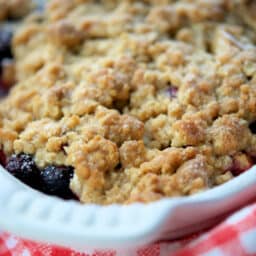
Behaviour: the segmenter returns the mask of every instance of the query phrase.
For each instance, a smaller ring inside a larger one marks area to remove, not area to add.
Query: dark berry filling
[[[9,173],[10,173],[17,178],[23,182],[33,187],[37,187],[39,182],[39,171],[33,159],[30,155],[24,154],[19,154],[17,155],[13,155],[9,158],[5,167]]]
[[[6,96],[9,90],[10,86],[5,83],[1,78],[0,81],[0,97]]]
[[[0,30],[0,61],[1,61],[6,58],[12,58],[11,45],[12,35],[12,31],[8,29],[5,28]]]
[[[170,98],[175,98],[177,95],[177,91],[179,90],[175,87],[174,87],[170,86],[172,87],[167,88],[167,93]]]
[[[70,180],[73,176],[73,167],[65,166],[49,166],[41,170],[37,167],[31,155],[21,153],[17,155],[12,155],[7,161],[5,167],[7,171],[20,180],[26,184],[38,190],[50,195],[54,195],[66,199],[76,199],[69,187]]]
[[[0,150],[0,164],[3,166],[7,165],[6,164],[6,156],[4,152],[2,151],[4,150]]]
[[[249,125],[249,128],[253,134],[256,134],[256,121],[255,121]]]
[[[41,187],[42,191],[48,194],[57,196],[68,199],[73,197],[73,195],[69,188],[70,179],[73,177],[73,167],[61,166],[49,166],[45,168],[40,172]]]
[[[252,167],[255,162],[249,155],[241,153],[242,154],[238,154],[233,157],[233,162],[231,167],[230,170],[234,176],[237,176],[241,174]]]
[[[14,76],[11,80],[10,78],[10,74],[8,74],[8,80],[4,80],[7,78],[2,74],[4,74],[5,66],[11,62],[13,55],[12,57],[11,45],[12,35],[12,31],[9,29],[5,28],[1,28],[0,31],[0,96],[5,96],[8,92],[14,80]],[[10,73],[10,67],[8,73]]]

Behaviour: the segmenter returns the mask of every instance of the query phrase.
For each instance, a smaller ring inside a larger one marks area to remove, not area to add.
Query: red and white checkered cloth
[[[124,255],[133,256],[247,256],[256,255],[256,203],[255,203],[239,211],[228,218],[222,223],[203,234],[195,236],[191,238],[180,241],[170,242],[162,242],[146,246],[146,247],[136,251],[129,251],[121,253],[118,253],[114,250],[110,251],[99,251],[79,253],[72,250],[59,247],[47,244],[42,244],[25,240],[4,232],[0,233],[0,256],[119,256],[117,255],[126,256]]]

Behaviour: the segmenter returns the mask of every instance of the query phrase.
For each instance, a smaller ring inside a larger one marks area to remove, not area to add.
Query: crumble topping
[[[252,14],[255,7],[251,1],[209,0],[182,0],[178,1],[166,0],[125,1],[51,0],[40,19],[28,18],[14,36],[13,49],[16,62],[16,74],[18,81],[7,97],[0,102],[0,143],[6,155],[22,153],[33,155],[36,165],[42,168],[52,165],[74,167],[74,175],[69,185],[81,202],[105,204],[116,203],[149,202],[165,197],[189,195],[206,190],[228,181],[251,166],[256,155],[256,135],[252,127],[256,119],[256,21]]]
[[[31,0],[7,0],[9,1],[4,0],[0,0],[0,21],[2,21],[8,18],[13,19],[18,19],[23,17],[26,15],[34,8],[33,3]]]

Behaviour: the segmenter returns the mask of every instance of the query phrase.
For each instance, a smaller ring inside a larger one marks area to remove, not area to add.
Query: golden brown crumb
[[[6,1],[4,0],[0,0],[0,20],[3,20],[7,18],[15,18],[13,19],[21,18],[30,13],[34,6],[33,5],[32,0],[10,0]]]
[[[146,158],[146,149],[144,144],[143,141],[133,140],[132,141],[128,141],[124,142],[120,148],[120,162],[123,168],[135,167],[139,167],[141,163],[145,162]]]
[[[74,26],[66,21],[61,21],[57,23],[56,23],[49,27],[48,36],[50,40],[57,44],[62,45],[69,47],[74,47],[78,45],[82,42],[83,38],[83,34],[82,32],[77,30]]]
[[[0,20],[5,20],[7,18],[8,14],[8,6],[6,1],[0,1]]]

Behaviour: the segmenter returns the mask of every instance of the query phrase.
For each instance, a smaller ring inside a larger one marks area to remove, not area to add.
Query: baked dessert
[[[71,198],[71,190],[82,203],[110,204],[117,203],[148,202],[166,197],[183,196],[206,190],[226,182],[252,166],[256,156],[256,45],[256,19],[253,14],[256,7],[255,1],[203,0],[163,0],[125,1],[111,0],[92,1],[88,0],[51,0],[42,16],[27,19],[14,37],[12,45],[15,58],[18,82],[0,104],[0,140],[3,153],[7,156],[6,169],[28,184],[46,193]]]

